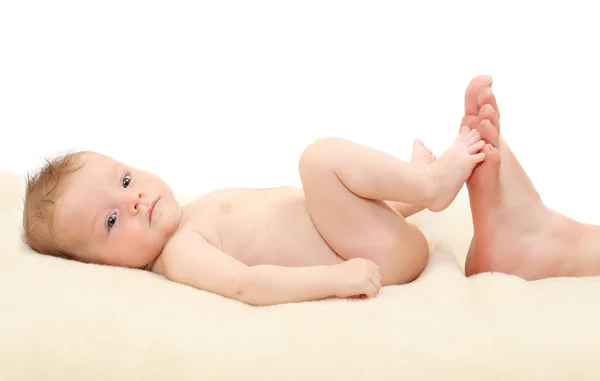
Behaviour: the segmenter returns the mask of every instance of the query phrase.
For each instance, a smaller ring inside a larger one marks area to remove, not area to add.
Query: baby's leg
[[[411,158],[411,163],[420,164],[430,164],[435,160],[435,156],[432,151],[432,150],[425,146],[423,142],[417,139],[413,143],[413,148]],[[394,209],[399,213],[405,218],[415,214],[423,210],[424,207],[417,205],[402,202],[394,201],[387,201],[387,204]]]
[[[471,131],[467,128],[461,132],[455,144],[431,164],[408,163],[385,153],[341,139],[333,138],[319,140],[307,147],[300,160],[300,173],[309,211],[317,229],[332,249],[346,260],[359,257],[370,259],[381,267],[382,285],[407,283],[415,279],[423,270],[427,262],[429,250],[423,234],[413,225],[406,222],[403,217],[390,208],[383,200],[397,201],[429,208],[436,211],[445,208],[455,197],[477,163],[483,161],[483,154],[478,153],[484,143],[475,130]]]

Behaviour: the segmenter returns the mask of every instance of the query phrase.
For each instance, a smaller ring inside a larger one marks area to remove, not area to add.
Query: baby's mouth
[[[160,197],[152,203],[149,209],[148,215],[149,221],[149,223],[151,223],[155,206],[159,200],[160,198]]]

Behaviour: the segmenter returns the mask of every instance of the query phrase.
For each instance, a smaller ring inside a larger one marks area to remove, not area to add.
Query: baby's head
[[[80,152],[64,156],[48,162],[34,176],[28,176],[24,203],[23,224],[23,240],[34,250],[40,253],[69,258],[85,262],[136,268],[144,268],[155,260],[177,228],[181,219],[182,209],[169,186],[157,176],[125,165],[106,156],[91,152]]]

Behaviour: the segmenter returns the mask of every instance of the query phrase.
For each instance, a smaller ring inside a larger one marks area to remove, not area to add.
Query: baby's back
[[[190,229],[202,234],[210,243],[240,261],[248,265],[269,264],[288,266],[308,266],[339,263],[340,259],[327,245],[315,227],[308,212],[303,191],[295,187],[281,187],[261,189],[241,188],[227,188],[213,192],[185,206],[180,229]]]

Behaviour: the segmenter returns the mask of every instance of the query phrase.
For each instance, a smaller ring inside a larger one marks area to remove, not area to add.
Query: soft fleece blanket
[[[438,214],[423,212],[411,219],[423,229],[430,243],[432,254],[427,270],[412,284],[384,288],[375,300],[330,300],[265,307],[253,307],[171,282],[157,275],[141,271],[78,263],[34,254],[19,242],[23,184],[21,175],[0,172],[0,380],[205,380],[378,380],[600,380],[600,278],[552,279],[530,282],[502,274],[483,274],[465,279],[462,268],[472,232],[468,202],[462,196],[447,210]],[[191,198],[182,194],[182,201]]]

